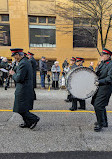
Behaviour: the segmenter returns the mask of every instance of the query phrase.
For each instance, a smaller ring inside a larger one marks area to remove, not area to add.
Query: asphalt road
[[[31,130],[27,128],[22,129],[17,126],[22,122],[22,118],[16,113],[11,112],[7,111],[0,112],[0,153],[52,153],[54,154],[59,151],[62,155],[65,151],[65,156],[66,152],[75,152],[79,151],[83,152],[84,151],[88,152],[95,151],[99,152],[104,151],[109,152],[107,151],[112,151],[112,113],[108,113],[109,124],[109,128],[104,128],[102,132],[98,133],[93,131],[94,125],[95,120],[96,122],[95,114],[92,112],[62,112],[62,110],[68,110],[72,103],[63,102],[67,94],[65,90],[52,90],[50,91],[46,90],[42,90],[36,89],[37,99],[34,104],[34,110],[38,110],[41,112],[35,112],[35,114],[39,116],[41,120],[35,128],[35,129]],[[11,88],[6,91],[2,88],[0,88],[0,110],[9,110],[13,108],[14,96],[14,88]],[[91,104],[91,99],[86,100],[88,111],[93,111],[93,108]],[[111,103],[112,105],[112,96],[107,110],[112,110]],[[61,110],[59,112],[49,112],[45,110]],[[44,112],[40,111],[44,109]]]

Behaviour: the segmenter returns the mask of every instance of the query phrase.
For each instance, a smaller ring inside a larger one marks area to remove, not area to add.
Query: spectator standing
[[[55,61],[54,64],[51,69],[52,75],[52,86],[54,89],[58,89],[59,87],[59,77],[61,70],[59,64],[59,62],[57,61]]]
[[[45,57],[43,55],[40,61],[39,59],[39,67],[40,71],[41,83],[41,89],[45,89],[45,78],[47,74],[47,62]]]

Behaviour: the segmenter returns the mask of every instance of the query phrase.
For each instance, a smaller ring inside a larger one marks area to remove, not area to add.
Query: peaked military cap
[[[13,56],[20,52],[23,52],[23,49],[19,48],[12,48],[14,49],[10,49],[12,53],[11,57],[12,56]]]
[[[70,60],[72,61],[76,61],[76,60],[73,56]]]
[[[28,51],[29,52],[26,54],[31,55],[33,56],[34,54]]]
[[[27,53],[23,52],[25,57],[26,55],[27,57]]]
[[[83,61],[84,63],[84,58],[78,57],[76,57],[76,61],[78,62],[79,61]]]
[[[112,56],[112,52],[109,50],[105,48],[104,48],[102,52],[104,54],[108,54]]]

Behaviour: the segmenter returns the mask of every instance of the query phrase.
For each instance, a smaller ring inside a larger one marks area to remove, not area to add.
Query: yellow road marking
[[[62,113],[68,113],[66,112],[75,113],[75,112],[78,113],[96,113],[93,111],[88,111],[84,110],[80,111],[79,110],[75,111],[65,110],[32,110],[29,112],[55,112],[59,113],[57,112]],[[6,109],[0,109],[0,112],[12,112],[14,110]],[[112,111],[107,111],[108,113],[112,113]]]

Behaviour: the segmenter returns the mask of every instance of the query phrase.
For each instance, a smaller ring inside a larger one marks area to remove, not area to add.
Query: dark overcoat
[[[33,104],[33,97],[34,99],[33,92],[33,84],[32,71],[32,67],[30,63],[27,58],[23,57],[25,58],[22,58],[18,65],[17,70],[16,68],[16,72],[12,77],[13,79],[16,83],[15,98],[13,111],[19,113],[21,113],[29,111],[31,108],[32,110]]]
[[[101,108],[106,106],[108,105],[111,94],[112,82],[112,63],[111,59],[108,60],[103,62],[102,60],[101,64],[98,67],[96,73],[97,77],[98,75],[99,87],[97,91],[93,97],[92,100],[92,102],[91,102],[94,107],[101,107]]]
[[[36,74],[37,62],[36,61],[33,57],[30,59],[29,60],[31,63],[33,71],[33,87],[36,88]]]

